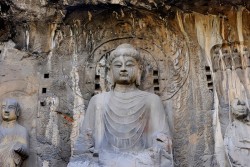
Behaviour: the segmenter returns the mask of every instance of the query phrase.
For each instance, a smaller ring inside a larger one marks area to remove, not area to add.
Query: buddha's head
[[[120,44],[116,49],[111,52],[109,59],[109,64],[110,70],[113,80],[113,84],[124,84],[129,85],[134,84],[138,87],[140,85],[140,81],[142,68],[142,61],[139,53],[132,45],[128,44]]]
[[[16,101],[18,100],[12,99],[5,99],[2,101],[1,110],[1,115],[3,120],[8,122],[9,121],[17,120],[17,119],[20,114],[20,106],[18,102]]]

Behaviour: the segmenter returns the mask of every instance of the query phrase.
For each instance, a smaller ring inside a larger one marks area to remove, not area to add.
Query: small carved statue
[[[231,124],[230,123],[228,127],[225,134],[224,142],[226,149],[227,154],[232,166],[243,167],[249,167],[250,161],[249,157],[250,155],[250,123],[249,118],[250,114],[249,110],[244,102],[238,99],[234,99],[234,100],[231,105],[233,120]]]
[[[17,119],[20,114],[20,107],[18,103],[15,99],[5,99],[2,103],[1,108],[2,124],[1,122],[0,129],[0,166],[3,167],[20,167],[22,164],[23,160],[25,160],[28,156],[29,149],[28,146],[28,134],[26,129],[22,126],[17,123]]]
[[[243,58],[244,56],[246,61],[246,66],[249,67],[250,67],[250,55],[249,50],[245,45],[243,52],[244,50],[243,54]]]
[[[169,167],[173,166],[172,152],[171,148],[172,146],[166,113],[160,98],[154,94],[139,90],[137,87],[139,87],[142,68],[142,61],[139,53],[134,47],[129,44],[122,44],[111,52],[109,59],[110,70],[113,82],[113,87],[110,91],[96,95],[90,100],[78,139],[76,141],[71,161],[67,167],[88,167],[93,166],[112,167]]]
[[[239,48],[237,44],[234,44],[232,51],[232,56],[234,63],[234,65],[235,69],[239,69],[238,68],[242,69],[242,65],[241,56],[239,50]]]
[[[213,50],[212,54],[213,58],[213,71],[216,72],[219,70],[221,70],[221,63],[220,54],[219,50],[220,52],[220,47],[218,46],[216,46]]]
[[[222,49],[223,60],[225,64],[225,69],[232,69],[232,60],[230,51],[230,47],[228,45],[224,45],[223,44]]]

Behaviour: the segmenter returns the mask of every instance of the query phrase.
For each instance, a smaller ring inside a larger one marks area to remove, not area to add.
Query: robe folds
[[[164,166],[168,163],[170,167],[172,163],[171,154],[168,150],[168,144],[164,144],[164,141],[171,140],[168,125],[166,113],[160,99],[157,95],[150,93],[138,90],[131,92],[122,93],[111,90],[110,92],[107,92],[96,95],[90,100],[89,105],[80,130],[80,134],[76,142],[73,152],[73,154],[78,155],[84,154],[90,152],[98,156],[98,161],[86,163],[92,159],[89,157],[82,161],[88,165],[78,165],[81,166],[136,166],[140,167],[149,166]],[[164,158],[161,158],[160,154],[164,154],[166,161],[162,162]]]
[[[235,119],[232,123],[228,124],[230,125],[228,126],[225,134],[224,143],[226,150],[226,152],[229,158],[227,158],[231,161],[231,165],[237,167],[245,167],[249,166],[250,148],[250,123],[248,122],[244,122],[243,120],[239,120]]]
[[[0,166],[3,167],[20,167],[22,163],[23,159],[28,157],[28,133],[26,129],[20,125],[16,123],[11,127],[6,127],[1,125],[0,128]],[[15,149],[19,149],[17,150],[15,152]]]

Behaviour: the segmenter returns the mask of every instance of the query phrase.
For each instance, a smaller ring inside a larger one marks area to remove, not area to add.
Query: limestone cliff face
[[[109,1],[99,0],[80,1],[74,0],[1,0],[0,7],[0,99],[9,96],[18,98],[23,108],[23,115],[20,119],[21,124],[28,128],[31,138],[31,157],[25,162],[24,167],[35,166],[66,166],[69,160],[74,142],[79,130],[79,120],[83,119],[89,99],[96,93],[107,91],[109,80],[105,61],[111,50],[121,43],[130,43],[140,48],[145,61],[145,72],[142,89],[159,94],[163,101],[168,115],[173,138],[173,147],[175,166],[208,166],[224,166],[228,165],[223,142],[224,133],[230,120],[230,101],[236,97],[244,100],[250,106],[249,66],[250,32],[250,1],[232,0],[211,1],[201,0],[186,1],[182,0],[162,1],[151,0],[145,1],[135,0],[131,1],[121,0],[113,0]],[[237,55],[241,60],[237,64],[236,59]]]

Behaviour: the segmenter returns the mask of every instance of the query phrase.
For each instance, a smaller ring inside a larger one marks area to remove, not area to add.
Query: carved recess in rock
[[[239,42],[234,42],[232,43],[226,43],[215,45],[211,50],[211,57],[213,69],[213,78],[215,87],[219,100],[219,113],[222,133],[224,137],[224,133],[230,121],[230,115],[229,111],[230,101],[237,97],[238,98],[245,99],[249,106],[250,94],[250,85],[249,74],[250,70],[249,65],[249,51],[248,46],[244,44],[240,44]]]
[[[36,148],[37,144],[35,127],[37,118],[37,93],[38,89],[37,74],[35,71],[34,66],[36,60],[30,58],[26,52],[15,49],[15,44],[11,41],[0,44],[0,48],[1,52],[0,57],[0,101],[7,97],[14,97],[22,107],[21,115],[18,118],[18,123],[23,126],[27,128],[29,135],[29,143],[30,149],[29,158],[23,162],[23,167],[30,166],[37,166],[36,159]],[[2,121],[0,117],[0,122]]]
[[[78,65],[85,67],[84,79],[82,89],[84,99],[89,99],[93,93],[98,93],[108,91],[110,87],[110,82],[109,75],[107,71],[107,59],[111,51],[120,44],[125,43],[133,44],[141,53],[144,64],[141,89],[156,93],[156,94],[160,95],[163,100],[167,100],[174,96],[186,81],[189,70],[189,54],[187,46],[185,42],[178,41],[175,37],[174,33],[170,31],[166,31],[165,23],[157,17],[150,13],[138,10],[132,11],[125,9],[124,10],[112,12],[104,11],[95,15],[89,14],[91,17],[91,21],[85,24],[88,33],[87,44],[89,51],[89,55],[86,62]],[[107,20],[106,23],[101,22],[103,19]],[[158,29],[153,28],[153,26],[158,26]],[[127,13],[131,11],[131,15]],[[129,15],[131,17],[125,17]]]
[[[212,63],[213,67],[213,71],[215,72],[223,70],[231,69],[235,70],[239,68],[241,69],[245,69],[250,66],[249,50],[247,46],[239,43],[240,42],[234,42],[232,43],[225,43],[216,45],[211,49]]]
[[[226,148],[226,152],[232,166],[236,166],[247,167],[249,166],[249,159],[250,143],[249,145],[250,139],[250,125],[249,121],[250,115],[249,109],[244,101],[238,99],[234,99],[232,102],[231,107],[232,111],[231,116],[232,114],[232,120],[226,130],[224,142]]]

